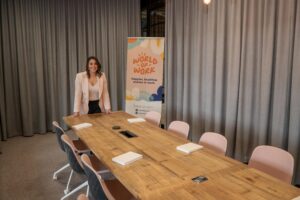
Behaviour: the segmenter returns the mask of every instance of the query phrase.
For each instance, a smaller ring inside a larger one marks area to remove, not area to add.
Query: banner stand
[[[126,85],[126,97],[125,102],[126,106],[126,112],[134,115],[140,117],[144,117],[145,113],[149,111],[156,111],[161,113],[162,102],[163,88],[163,72],[164,50],[164,38],[158,37],[129,37],[128,40],[127,68]]]

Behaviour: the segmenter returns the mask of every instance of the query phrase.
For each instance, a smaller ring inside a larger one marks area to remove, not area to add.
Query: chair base
[[[75,193],[81,189],[87,186],[87,189],[88,187],[88,181],[86,181],[74,189],[70,192],[66,194],[66,195],[61,198],[61,200],[63,200]],[[88,189],[87,190],[87,195],[88,193]]]
[[[64,191],[64,193],[65,195],[69,193],[69,185],[73,175],[74,170],[72,169],[70,173],[70,174],[66,188]]]
[[[70,166],[69,163],[65,165],[56,171],[54,172],[53,176],[53,180],[57,180],[57,174],[64,170]]]

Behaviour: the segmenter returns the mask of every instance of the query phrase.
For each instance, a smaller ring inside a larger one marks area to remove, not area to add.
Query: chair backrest
[[[95,170],[92,166],[90,158],[85,154],[84,153],[81,157],[81,159],[83,166],[84,171],[88,179],[89,189],[91,196],[92,194],[93,199],[114,199],[110,192],[107,188],[105,183],[102,179],[101,177]]]
[[[216,152],[224,155],[226,154],[227,144],[227,139],[222,135],[217,133],[211,132],[206,132],[200,137],[199,144],[200,144],[207,148],[212,150]]]
[[[80,156],[77,154],[76,149],[73,144],[72,141],[67,134],[63,134],[61,137],[61,139],[63,143],[65,151],[67,155],[68,161],[72,169],[78,173],[82,173],[84,172],[82,166],[81,159],[80,161]]]
[[[59,145],[63,152],[64,150],[65,152],[64,146],[61,140],[61,136],[65,133],[63,129],[59,126],[58,122],[54,121],[51,123],[53,124],[56,135],[57,140]]]
[[[185,122],[181,121],[172,121],[169,126],[168,129],[168,131],[172,131],[171,132],[176,134],[177,135],[186,139],[188,138],[189,130],[189,124]]]
[[[292,155],[288,152],[279,148],[271,146],[263,145],[255,148],[253,152],[249,161],[249,167],[255,168],[266,173],[275,177],[285,182],[290,183],[292,179],[294,166],[294,159]]]
[[[150,111],[148,112],[147,112],[145,116],[145,120],[157,126],[159,126],[161,117],[161,114],[155,111]]]

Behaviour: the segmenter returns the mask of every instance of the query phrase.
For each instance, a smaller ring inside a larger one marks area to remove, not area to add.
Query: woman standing
[[[107,87],[107,81],[104,73],[101,72],[101,65],[97,58],[92,56],[87,59],[86,67],[86,71],[77,74],[75,81],[75,88],[74,111],[74,116],[78,116],[81,114],[87,114],[98,113],[103,112],[110,113],[111,108],[109,95]]]

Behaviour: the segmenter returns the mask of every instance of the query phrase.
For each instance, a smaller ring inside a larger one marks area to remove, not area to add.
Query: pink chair
[[[227,144],[227,139],[222,135],[217,133],[211,132],[205,132],[201,137],[199,141],[199,144],[203,145],[203,146],[216,152],[224,155],[226,154]]]
[[[159,126],[161,117],[161,114],[155,111],[150,111],[148,112],[147,112],[145,116],[145,120],[157,126]]]
[[[189,124],[185,122],[181,121],[172,121],[169,126],[168,129],[168,131],[170,131],[176,135],[180,137],[182,137],[186,139],[188,138],[189,130]]]
[[[249,167],[251,167],[259,170],[277,178],[287,183],[291,183],[291,181],[293,176],[294,160],[293,156],[288,152],[279,148],[271,146],[263,145],[255,148],[253,152],[249,161]]]

